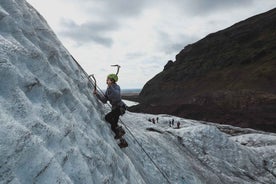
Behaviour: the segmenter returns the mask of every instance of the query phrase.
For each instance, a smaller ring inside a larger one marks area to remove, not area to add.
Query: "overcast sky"
[[[107,74],[116,72],[116,68],[109,67],[113,64],[118,64],[122,66],[119,75],[119,85],[123,88],[142,88],[146,82],[158,73],[162,71],[164,66],[168,60],[175,60],[175,55],[181,51],[188,44],[193,43],[204,37],[210,33],[226,28],[240,21],[260,13],[267,11],[276,7],[276,0],[165,0],[26,0],[39,11],[69,51],[79,62],[89,74],[95,74],[101,88],[106,88],[105,81]]]

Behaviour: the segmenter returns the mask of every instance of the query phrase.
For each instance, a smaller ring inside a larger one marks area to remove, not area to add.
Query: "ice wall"
[[[102,107],[96,100],[87,84],[87,80],[64,47],[39,13],[35,10],[24,0],[0,0],[0,183],[119,183],[143,183],[143,179],[139,175],[130,161],[121,151],[114,140],[109,128],[102,119]]]

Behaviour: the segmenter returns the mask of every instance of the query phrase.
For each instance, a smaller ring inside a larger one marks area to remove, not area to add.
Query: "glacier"
[[[109,125],[104,120],[104,115],[109,111],[109,106],[101,104],[92,94],[93,88],[83,70],[79,67],[40,14],[24,0],[0,0],[0,125],[0,183],[20,184],[39,183],[81,183],[86,184],[97,183],[127,183],[131,184],[156,183],[185,183],[190,184],[211,183],[262,183],[271,184],[276,183],[276,134],[212,123],[179,118],[163,114],[158,115],[142,114],[127,112],[121,119],[120,123],[127,131],[125,137],[129,144],[128,148],[120,149],[114,139]],[[168,122],[172,119],[181,123],[181,128],[169,127]],[[159,117],[159,122],[155,124],[150,123],[147,119]]]

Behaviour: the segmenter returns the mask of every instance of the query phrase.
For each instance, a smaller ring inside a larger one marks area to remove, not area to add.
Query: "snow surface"
[[[167,177],[170,183],[189,183],[193,184],[206,183],[214,184],[219,183],[276,183],[276,135],[258,131],[189,120],[165,115],[158,115],[160,121],[156,124],[151,123],[146,119],[158,117],[150,114],[139,114],[127,112],[122,118],[122,122],[127,126],[127,133],[125,137],[129,144],[128,148],[120,149],[114,139],[109,126],[104,120],[104,115],[109,109],[108,105],[103,105],[92,95],[92,88],[84,74],[72,59],[70,55],[44,20],[30,5],[23,0],[0,0],[0,127],[0,183],[22,184],[37,183],[96,183],[134,183],[168,183],[160,171]],[[181,128],[169,127],[167,122],[173,118],[181,123]],[[148,156],[155,162],[155,166]]]
[[[129,107],[132,106],[140,104],[137,102],[127,100],[123,100],[125,104]]]

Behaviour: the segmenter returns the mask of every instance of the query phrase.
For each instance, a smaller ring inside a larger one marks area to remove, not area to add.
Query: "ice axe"
[[[89,78],[90,80],[91,76],[94,81],[94,90],[97,90],[97,82],[95,77],[94,74],[92,74],[88,76],[88,80]]]
[[[115,65],[110,65],[113,67],[117,67],[117,70],[116,75],[118,76],[119,71],[121,66],[117,64]]]

